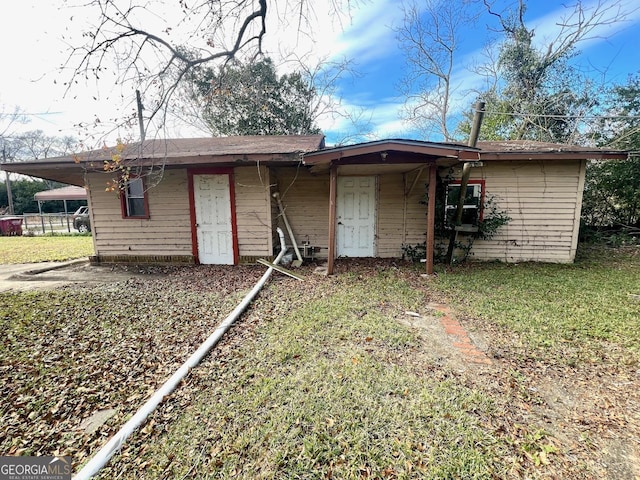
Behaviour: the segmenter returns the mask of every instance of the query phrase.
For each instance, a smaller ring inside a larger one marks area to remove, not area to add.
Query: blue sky
[[[405,100],[400,94],[398,85],[404,75],[406,61],[392,27],[401,25],[402,19],[400,9],[393,11],[398,2],[382,2],[376,2],[386,14],[371,22],[368,18],[362,21],[355,15],[353,27],[340,36],[346,46],[344,53],[356,60],[362,76],[354,82],[343,82],[341,92],[342,96],[356,105],[366,107],[373,116],[375,124],[374,137],[416,136],[418,132],[412,132],[410,126],[400,120],[398,113]],[[629,75],[640,72],[640,11],[633,1],[624,2],[630,14],[624,22],[593,32],[593,38],[578,45],[579,55],[572,60],[574,64],[597,81],[603,80],[607,83],[625,83]],[[483,79],[469,70],[471,64],[482,60],[483,46],[496,34],[489,31],[489,27],[497,27],[490,15],[483,15],[478,22],[476,28],[464,37],[461,51],[457,54],[456,83],[458,87],[456,100],[460,108],[471,110],[475,97],[471,89],[481,87]],[[561,3],[553,0],[530,0],[524,22],[530,27],[535,27],[537,41],[543,41],[552,37],[557,31],[557,24],[568,12]],[[336,138],[339,133],[325,127],[329,138]],[[366,42],[361,42],[360,32],[366,32]],[[588,1],[583,3],[588,7],[597,3]],[[507,6],[510,2],[499,2],[500,6]]]
[[[21,129],[43,129],[49,134],[83,136],[86,132],[75,125],[82,123],[91,123],[97,116],[104,124],[133,111],[133,91],[117,90],[110,79],[81,83],[65,95],[62,83],[67,79],[60,75],[58,68],[66,59],[69,43],[78,33],[78,26],[90,24],[90,12],[80,9],[61,8],[62,1],[22,0],[3,7],[3,28],[0,33],[5,71],[0,78],[0,103],[4,112],[18,104],[33,120]],[[398,116],[404,101],[398,88],[405,68],[405,60],[393,29],[402,23],[401,2],[396,0],[369,0],[360,2],[347,16],[330,15],[322,1],[316,0],[311,21],[315,26],[313,35],[295,34],[296,22],[291,20],[289,25],[272,25],[265,47],[276,58],[284,46],[300,55],[315,58],[351,58],[359,74],[356,78],[346,78],[338,84],[338,92],[344,109],[361,111],[365,119],[370,119],[371,138],[412,137],[416,135]],[[623,84],[629,75],[640,71],[640,10],[633,0],[622,0],[629,12],[627,21],[598,32],[595,38],[578,46],[582,53],[573,60],[595,78]],[[475,96],[461,93],[479,85],[479,78],[465,67],[471,63],[479,60],[482,47],[490,38],[488,27],[492,19],[487,14],[465,35],[456,73],[459,96],[457,103],[460,109],[470,110]],[[525,18],[527,25],[536,27],[536,38],[543,39],[552,35],[558,21],[566,11],[558,0],[529,0],[529,7]],[[330,144],[349,133],[350,125],[335,119],[325,118],[320,121]],[[172,136],[195,136],[203,134],[190,127],[174,127],[167,133]],[[106,139],[111,140],[123,133],[117,130]],[[506,0],[498,0],[498,8],[511,3]],[[280,20],[292,17],[285,12],[280,12]],[[585,0],[584,4],[588,7],[595,1]],[[12,74],[6,74],[8,64]]]

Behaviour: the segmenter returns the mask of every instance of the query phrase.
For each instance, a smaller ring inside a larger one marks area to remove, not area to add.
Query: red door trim
[[[192,251],[196,264],[200,264],[198,249],[195,203],[194,184],[193,179],[194,175],[228,175],[230,199],[233,255],[233,264],[237,266],[239,258],[238,238],[236,214],[235,189],[234,174],[233,168],[196,168],[196,169],[187,169],[188,177],[189,201],[190,205],[190,217],[192,241]]]

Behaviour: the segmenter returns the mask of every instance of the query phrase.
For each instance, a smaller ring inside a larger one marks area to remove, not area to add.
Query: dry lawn
[[[519,266],[525,273],[509,277],[503,265],[473,266],[425,280],[413,266],[397,263],[341,262],[339,275],[329,278],[312,275],[310,266],[301,269],[307,280],[302,283],[276,274],[256,302],[205,361],[130,440],[102,473],[102,478],[595,478],[632,479],[640,475],[640,383],[637,340],[616,333],[618,328],[637,329],[639,303],[624,304],[624,325],[587,331],[586,319],[608,309],[607,295],[576,296],[584,312],[571,322],[557,311],[545,309],[546,299],[527,278],[545,276],[554,289],[583,289],[598,278],[612,278],[611,289],[626,278],[628,289],[638,289],[638,254],[629,251],[612,264],[589,257],[575,266]],[[69,454],[77,467],[93,455],[159,384],[191,353],[264,271],[262,267],[149,268],[150,277],[91,288],[67,288],[52,292],[0,293],[0,327],[4,333],[0,347],[0,452],[13,455]],[[451,344],[428,303],[449,300],[475,342],[494,362],[489,367],[466,363]],[[112,416],[89,433],[86,420],[97,412],[113,409]],[[406,311],[422,313],[420,326],[407,326]],[[532,329],[520,311],[539,311]],[[501,278],[499,290],[491,278]],[[538,310],[529,303],[538,297]],[[509,317],[524,325],[509,324]]]

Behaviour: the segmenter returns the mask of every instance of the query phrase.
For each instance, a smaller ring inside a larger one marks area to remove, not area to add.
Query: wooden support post
[[[471,164],[468,162],[464,162],[460,184],[460,191],[458,199],[453,228],[449,241],[446,260],[448,264],[453,264],[455,245],[457,238],[458,227],[461,225],[464,205],[468,183],[471,171]],[[484,114],[485,103],[479,100],[476,104],[474,117],[468,145],[471,147],[476,147]]]
[[[329,208],[329,234],[328,257],[327,275],[333,274],[336,242],[336,209],[337,187],[337,166],[332,165],[330,169]]]
[[[433,274],[434,255],[435,235],[436,185],[437,167],[434,163],[429,166],[428,200],[427,223],[426,254],[426,273],[429,275]]]

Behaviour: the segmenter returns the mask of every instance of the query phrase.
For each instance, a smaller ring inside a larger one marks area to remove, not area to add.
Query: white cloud
[[[68,55],[68,44],[78,39],[81,25],[89,24],[85,9],[60,9],[61,1],[22,0],[9,3],[3,7],[3,27],[0,31],[0,43],[3,47],[3,62],[6,71],[0,78],[0,105],[18,105],[30,113],[45,112],[40,116],[33,116],[33,122],[27,128],[43,128],[48,134],[77,134],[74,123],[91,122],[96,115],[104,122],[130,114],[133,110],[134,92],[132,87],[124,90],[114,84],[117,65],[99,83],[92,79],[86,84],[77,85],[65,99],[63,83],[70,78],[57,71]],[[279,8],[269,20],[264,46],[274,58],[293,52],[313,63],[313,59],[349,57],[365,67],[377,63],[385,64],[388,58],[399,55],[395,33],[389,28],[402,22],[402,11],[399,0],[373,0],[358,3],[351,13],[335,14],[332,9],[333,0],[320,0],[306,3],[314,7],[302,15],[317,28],[299,30],[300,12],[292,9],[293,2],[274,0],[271,4]],[[365,118],[369,118],[378,136],[402,136],[408,127],[399,119],[398,113],[404,105],[404,99],[393,96],[393,85],[389,85],[386,92],[374,93],[370,79],[363,77],[342,104],[345,111],[366,111]],[[453,107],[455,112],[468,110],[473,100],[472,90],[483,88],[484,79],[466,69],[482,55],[479,49],[463,55],[452,79],[457,91]],[[616,42],[615,34],[629,28],[637,28],[640,23],[640,9],[635,8],[635,0],[624,0],[630,12],[627,21],[594,30],[593,38],[578,45],[585,53],[598,44]],[[553,10],[541,17],[527,20],[528,24],[535,27],[537,42],[557,36],[559,19],[566,10],[553,0],[545,0]],[[348,122],[335,119],[322,119],[321,126],[328,132],[349,128]],[[482,42],[487,33],[483,22],[473,34]],[[638,71],[637,54],[628,64],[631,71]],[[158,17],[157,27],[169,20]],[[596,4],[599,0],[589,0],[587,7]],[[374,94],[384,98],[375,99]]]
[[[377,0],[371,5],[367,4],[355,13],[352,27],[338,38],[337,52],[363,63],[383,58],[397,49],[393,28],[404,17],[399,2],[391,0]]]
[[[622,0],[619,6],[599,0],[590,0],[585,3],[580,14],[587,18],[595,16],[599,19],[594,29],[585,36],[585,40],[581,41],[578,46],[582,50],[599,43],[606,42],[608,38],[631,26],[640,22],[640,11],[635,0]],[[557,8],[546,15],[533,20],[529,23],[535,30],[534,44],[545,45],[552,41],[557,45],[557,40],[563,29],[563,25],[575,23],[578,18],[577,13],[570,8]],[[602,13],[596,15],[596,8]]]

